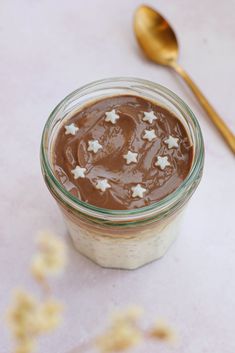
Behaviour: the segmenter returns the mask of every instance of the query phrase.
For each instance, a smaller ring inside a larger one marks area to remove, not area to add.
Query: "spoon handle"
[[[200,103],[207,113],[209,117],[223,137],[235,155],[235,137],[233,133],[218,114],[214,109],[206,98],[198,87],[193,81],[184,69],[176,63],[175,62],[172,66],[172,67],[184,80],[191,89],[194,94]]]

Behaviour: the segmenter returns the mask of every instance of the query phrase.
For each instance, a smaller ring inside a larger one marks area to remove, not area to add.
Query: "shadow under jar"
[[[41,164],[43,176],[48,188],[60,207],[70,234],[78,251],[101,266],[113,268],[134,269],[139,267],[163,256],[176,237],[179,233],[179,223],[183,209],[199,184],[202,175],[204,160],[204,145],[200,127],[194,115],[187,105],[177,96],[166,88],[152,82],[135,78],[112,78],[94,82],[80,88],[69,95],[53,110],[45,126],[42,137],[41,150]],[[98,207],[96,202],[86,202],[81,200],[79,196],[68,190],[58,177],[54,163],[54,157],[57,138],[68,121],[94,103],[109,98],[118,96],[132,96],[144,99],[166,110],[179,121],[184,128],[187,135],[192,152],[192,158],[189,171],[178,187],[169,194],[159,200],[140,207],[136,206],[131,209],[111,209]]]

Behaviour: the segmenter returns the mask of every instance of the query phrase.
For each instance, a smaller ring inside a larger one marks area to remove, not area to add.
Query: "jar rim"
[[[196,117],[187,104],[173,92],[167,88],[161,85],[148,80],[131,77],[112,77],[94,81],[75,90],[69,94],[54,108],[46,122],[42,135],[40,153],[42,171],[45,172],[57,193],[74,209],[91,216],[99,218],[114,218],[118,220],[124,220],[131,216],[132,219],[137,219],[155,214],[179,203],[180,199],[198,177],[200,175],[204,162],[204,144],[201,129]],[[49,131],[51,125],[62,107],[66,106],[66,103],[80,93],[85,92],[90,89],[95,89],[100,85],[120,83],[128,83],[135,84],[141,84],[146,87],[156,91],[156,93],[162,93],[166,99],[175,105],[174,102],[178,104],[190,119],[194,127],[193,132],[195,136],[194,155],[192,166],[187,176],[176,190],[162,199],[156,202],[144,207],[127,210],[114,210],[98,207],[80,200],[65,189],[56,177],[48,157],[47,149],[49,144],[49,140],[50,136]]]

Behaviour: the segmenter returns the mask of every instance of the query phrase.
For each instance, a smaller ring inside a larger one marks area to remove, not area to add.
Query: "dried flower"
[[[39,251],[33,258],[31,266],[31,270],[33,275],[36,279],[40,281],[45,280],[46,277],[54,275],[61,273],[65,266],[66,260],[65,247],[63,242],[58,237],[51,233],[47,232],[44,232],[40,234],[37,242]]]
[[[40,318],[40,322],[41,332],[45,333],[53,330],[57,327],[58,327],[62,320],[62,316],[61,316],[63,309],[62,305],[57,301],[54,299],[48,299],[48,300],[42,303],[40,307],[40,314],[39,312]]]
[[[131,307],[125,311],[118,313],[114,315],[110,326],[105,333],[97,338],[96,343],[99,350],[103,353],[116,352],[124,350],[134,346],[139,343],[142,338],[142,334],[137,325],[137,321],[142,311],[140,308],[135,307]]]
[[[151,329],[149,333],[150,337],[159,340],[169,342],[175,342],[176,338],[176,335],[174,331],[163,321],[159,321],[155,323],[155,324]]]
[[[125,350],[126,349],[138,344],[141,339],[141,337],[140,332],[136,329],[127,324],[123,324],[123,325],[115,327],[115,326],[107,330],[107,332],[103,335],[99,337],[96,341],[97,346],[100,351],[106,353]]]
[[[41,302],[33,296],[22,290],[18,291],[15,293],[12,305],[8,312],[8,322],[17,345],[16,353],[28,353],[32,352],[35,346],[36,340],[37,337],[52,330],[58,326],[61,321],[62,306],[55,300],[51,299]]]
[[[41,300],[23,290],[16,291],[13,300],[13,302],[7,313],[8,322],[15,342],[15,353],[30,353],[34,351],[36,347],[38,337],[54,329],[60,324],[62,315],[62,306],[58,301],[48,296],[49,292],[49,285],[47,281],[47,276],[56,275],[64,269],[66,260],[64,243],[59,238],[52,234],[47,232],[40,233],[37,243],[38,247],[38,251],[33,258],[31,266],[31,271],[34,277],[41,286],[46,296],[45,299]]]
[[[17,339],[22,339],[28,335],[28,334],[32,335],[36,333],[35,318],[36,313],[37,315],[38,307],[38,303],[35,298],[26,292],[21,290],[15,291],[14,300],[12,306],[8,312],[8,321],[13,333]]]

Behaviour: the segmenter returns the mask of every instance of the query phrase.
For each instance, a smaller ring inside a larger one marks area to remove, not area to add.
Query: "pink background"
[[[146,323],[158,316],[163,317],[176,327],[181,337],[181,345],[173,351],[177,353],[235,353],[235,229],[234,225],[235,195],[235,165],[233,157],[187,88],[174,73],[146,61],[138,50],[132,31],[132,14],[140,0],[75,0],[71,1],[53,0],[2,0],[0,6],[0,136],[1,146],[0,201],[1,207],[0,240],[0,353],[10,353],[10,339],[3,318],[12,288],[21,285],[37,291],[27,272],[28,265],[34,246],[34,237],[38,230],[51,229],[66,239],[68,243],[70,260],[67,271],[67,276],[54,284],[54,291],[67,305],[65,321],[63,327],[50,337],[42,339],[40,351],[44,353],[63,353],[97,333],[104,323],[104,319],[112,309],[134,303],[141,305],[146,309]],[[63,97],[81,85],[97,79],[118,75],[134,76],[149,79],[165,85],[183,98],[191,107],[200,121],[206,144],[206,163],[203,181],[187,208],[180,237],[163,259],[134,272],[102,269],[77,253],[68,239],[62,218],[41,177],[39,161],[39,146],[42,129],[50,112]],[[178,34],[181,47],[180,62],[191,74],[221,115],[235,132],[235,107],[234,103],[235,71],[235,0],[217,1],[211,0],[197,1],[189,0],[167,1],[149,1],[170,19]],[[153,349],[149,345],[148,352],[157,351]],[[160,352],[168,352],[164,346]],[[140,347],[137,352],[147,351]]]

